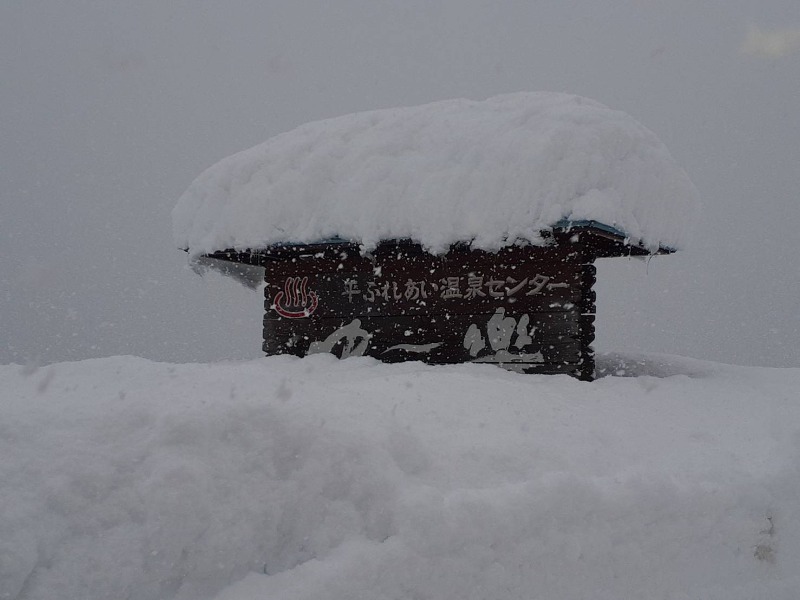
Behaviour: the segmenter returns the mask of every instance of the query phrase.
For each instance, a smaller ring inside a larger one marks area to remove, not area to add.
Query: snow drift
[[[521,239],[536,242],[540,232],[563,220],[593,220],[618,229],[650,248],[683,246],[697,201],[697,191],[657,137],[626,114],[578,96],[552,93],[519,93],[494,97],[485,101],[451,100],[414,107],[379,110],[310,123],[218,162],[197,178],[179,200],[173,212],[175,241],[196,256],[218,250],[255,248],[282,242],[316,242],[338,236],[371,247],[381,240],[408,238],[435,252],[446,251],[453,242],[471,241],[476,248],[493,250]]]
[[[417,363],[386,365],[370,359],[338,360],[323,354],[305,359],[278,357],[239,363],[170,365],[125,356],[38,368],[0,366],[0,598],[53,599],[351,599],[674,598],[795,600],[800,584],[799,370],[733,367],[673,357],[600,357],[599,369],[607,375],[589,384],[564,376],[522,376],[484,365],[432,367]]]

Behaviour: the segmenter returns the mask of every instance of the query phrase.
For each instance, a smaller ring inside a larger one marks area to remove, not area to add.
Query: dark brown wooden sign
[[[364,257],[351,245],[319,245],[275,251],[262,262],[266,269],[264,349],[268,355],[291,354],[299,356],[328,351],[340,356],[372,356],[388,362],[419,360],[431,363],[494,363],[517,371],[539,373],[565,373],[589,379],[594,367],[590,346],[593,336],[593,295],[594,269],[581,253],[570,247],[513,246],[494,253],[456,249],[443,256],[432,256],[414,244],[383,244],[373,253]]]
[[[522,245],[507,247],[495,253],[472,250],[466,245],[456,245],[444,256],[428,255],[419,245],[402,241],[382,242],[374,252],[363,256],[356,244],[339,242],[298,245],[279,245],[244,251],[228,250],[211,253],[207,258],[265,267],[264,351],[269,355],[288,354],[300,356],[326,351],[339,356],[372,356],[389,363],[416,359],[435,364],[468,362],[491,363],[525,373],[565,373],[586,380],[593,378],[594,357],[591,345],[594,340],[595,298],[595,258],[649,254],[654,251],[632,243],[623,233],[593,221],[563,224],[542,233],[545,246]],[[655,253],[673,252],[663,247]]]

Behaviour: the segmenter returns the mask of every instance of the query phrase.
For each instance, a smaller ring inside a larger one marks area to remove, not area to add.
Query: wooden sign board
[[[264,352],[269,355],[290,354],[299,356],[328,351],[340,357],[371,356],[387,362],[418,360],[436,364],[471,362],[497,364],[512,370],[529,373],[564,373],[590,380],[595,366],[590,345],[594,338],[594,268],[588,258],[573,246],[514,246],[493,253],[456,248],[444,256],[432,256],[413,243],[383,243],[369,256],[362,256],[352,244],[334,244],[272,249],[258,260],[265,268]]]

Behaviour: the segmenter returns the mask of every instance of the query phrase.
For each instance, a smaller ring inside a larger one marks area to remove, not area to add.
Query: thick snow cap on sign
[[[177,244],[195,255],[226,249],[253,249],[280,243],[312,243],[338,237],[372,247],[381,240],[412,239],[433,252],[444,252],[454,242],[471,242],[473,247],[491,250],[522,240],[537,241],[540,232],[563,220],[594,220],[617,229],[651,249],[682,247],[697,203],[697,190],[655,135],[626,114],[579,96],[554,93],[515,93],[482,101],[450,100],[420,106],[364,112],[306,124],[225,159],[203,172],[180,198],[172,214]]]

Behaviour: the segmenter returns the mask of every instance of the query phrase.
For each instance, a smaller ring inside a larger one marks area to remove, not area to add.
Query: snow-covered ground
[[[591,384],[560,376],[517,375],[491,366],[384,365],[368,358],[339,361],[326,355],[301,359],[278,357],[239,363],[172,365],[125,357],[33,367],[0,366],[0,598],[141,599],[431,599],[590,598],[797,599],[800,593],[800,370],[735,367],[668,356],[600,356],[604,376]]]

